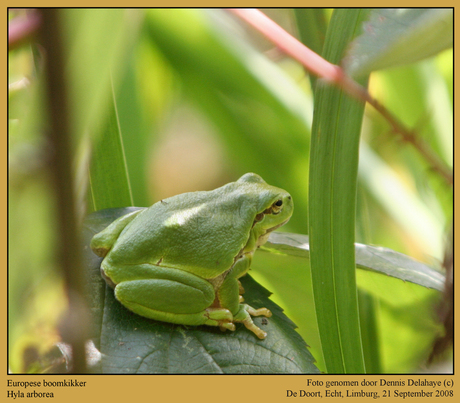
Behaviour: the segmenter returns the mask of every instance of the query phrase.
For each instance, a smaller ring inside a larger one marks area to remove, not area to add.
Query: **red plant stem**
[[[342,68],[329,62],[316,53],[311,50],[287,32],[259,10],[255,9],[227,9],[231,12],[248,23],[265,36],[280,49],[285,53],[301,63],[310,72],[325,80],[334,84],[341,88],[349,94],[364,102],[367,102],[375,108],[388,122],[391,125],[393,132],[400,134],[404,140],[412,144],[432,167],[436,171],[452,186],[453,184],[453,175],[450,169],[431,150],[421,139],[416,136],[414,132],[409,130],[381,104],[369,94],[366,88],[360,85],[345,73]]]
[[[272,42],[276,44],[282,51],[300,62],[312,73],[328,81],[335,82],[339,81],[343,73],[340,67],[329,62],[308,48],[265,15],[257,9],[228,9],[233,13],[251,25],[268,38]]]
[[[308,71],[327,81],[334,83],[365,102],[369,100],[369,95],[366,89],[347,76],[341,67],[331,63],[307,47],[274,22],[259,10],[255,9],[228,9],[233,13],[251,25],[264,35],[273,43],[286,54],[297,60],[306,67]]]

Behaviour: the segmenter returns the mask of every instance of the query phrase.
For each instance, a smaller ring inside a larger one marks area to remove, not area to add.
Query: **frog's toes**
[[[255,325],[250,316],[247,317],[247,318],[242,321],[242,322],[248,330],[252,331],[259,339],[265,339],[267,335],[268,334]]]
[[[230,331],[235,331],[236,327],[235,327],[234,323],[230,322],[223,322],[219,324],[219,327],[221,331],[232,330]]]
[[[204,324],[215,326],[219,326],[223,330],[228,329],[234,331],[235,327],[233,323],[233,316],[231,312],[227,309],[223,308],[207,308],[204,312],[205,317],[207,318]]]
[[[246,309],[249,314],[253,316],[260,316],[271,317],[272,315],[271,311],[269,309],[265,308],[255,309],[249,306],[247,306],[247,309]]]
[[[242,304],[239,311],[235,316],[234,321],[243,323],[247,329],[253,332],[257,337],[261,339],[266,339],[267,333],[262,330],[257,326],[254,323],[251,316],[264,316],[269,317],[272,315],[271,311],[266,308],[255,309],[248,305]]]

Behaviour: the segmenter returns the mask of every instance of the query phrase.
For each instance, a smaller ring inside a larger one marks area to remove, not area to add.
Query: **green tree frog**
[[[262,340],[267,334],[254,324],[251,315],[270,317],[272,312],[265,308],[255,309],[244,303],[241,295],[244,291],[238,279],[249,271],[253,254],[257,248],[266,242],[270,232],[285,224],[293,214],[293,202],[289,193],[282,189],[268,185],[261,177],[253,173],[247,173],[238,180],[211,191],[202,191],[185,193],[162,200],[149,207],[130,213],[119,218],[92,238],[91,247],[96,254],[104,258],[101,264],[101,275],[114,290],[116,298],[128,309],[144,317],[175,324],[219,326],[223,330],[235,330],[235,323],[241,322]]]

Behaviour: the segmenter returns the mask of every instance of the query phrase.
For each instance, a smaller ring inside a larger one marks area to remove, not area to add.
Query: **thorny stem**
[[[403,139],[405,141],[413,145],[435,171],[439,173],[452,187],[453,185],[453,173],[439,158],[436,154],[432,152],[428,145],[418,136],[417,136],[415,131],[408,129],[380,103],[369,95],[369,99],[366,101],[370,104],[388,121],[392,128],[393,132],[399,134]]]
[[[311,50],[287,32],[259,10],[253,9],[228,9],[233,13],[251,25],[265,36],[280,49],[285,53],[301,63],[307,70],[321,78],[338,86],[349,94],[362,101],[367,102],[379,113],[384,117],[390,125],[393,132],[399,134],[406,142],[411,143],[432,167],[437,172],[452,186],[453,184],[453,175],[451,170],[437,156],[429,147],[414,131],[407,128],[386,108],[370,95],[366,88],[360,85],[345,73],[342,68],[329,62]]]

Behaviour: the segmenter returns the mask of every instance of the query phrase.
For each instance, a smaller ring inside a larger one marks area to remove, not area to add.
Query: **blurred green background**
[[[258,34],[223,10],[104,10],[62,9],[62,28],[67,62],[65,76],[69,84],[74,150],[75,193],[80,217],[96,209],[124,205],[98,205],[90,194],[96,184],[90,182],[88,172],[92,147],[105,130],[113,106],[122,141],[133,205],[148,206],[159,200],[181,192],[212,189],[235,179],[247,172],[257,172],[270,184],[289,190],[295,202],[295,214],[282,231],[307,234],[309,148],[313,98],[310,77],[298,63],[286,57]],[[55,203],[46,166],[51,151],[44,135],[42,65],[44,61],[40,46],[33,41],[9,52],[9,368],[15,372],[31,371],[31,366],[60,339],[57,324],[67,305],[62,277],[56,265],[53,247],[56,241]],[[452,189],[437,176],[411,146],[395,137],[384,120],[371,108],[366,108],[362,131],[359,177],[356,242],[381,245],[435,265],[443,258],[446,234],[452,219]],[[450,167],[453,162],[452,134],[453,64],[452,50],[447,50],[435,57],[410,65],[373,73],[370,79],[369,92],[408,126],[413,128]],[[435,318],[435,309],[440,297],[437,292],[370,273],[358,273],[358,284],[378,298],[377,313],[383,372],[419,371],[438,329]],[[274,293],[273,298],[299,327],[299,331],[310,346],[320,368],[322,363],[312,300],[299,301],[293,283],[309,295],[310,277],[306,263],[256,255],[253,276]],[[292,9],[265,9],[265,13],[295,36],[309,28],[298,24]],[[313,18],[319,22],[317,38],[323,37],[332,11],[315,9]],[[277,277],[269,276],[264,268],[270,265],[277,267]],[[26,11],[10,11],[10,19]]]

